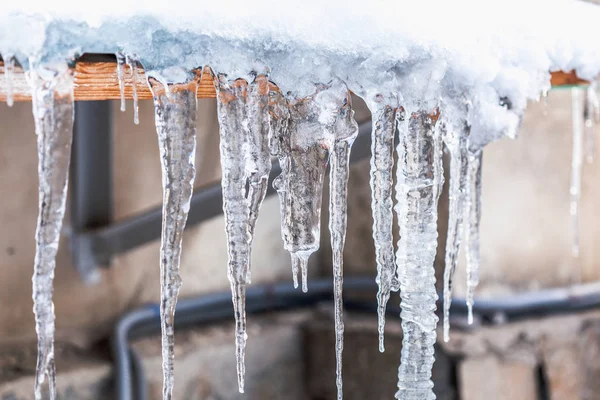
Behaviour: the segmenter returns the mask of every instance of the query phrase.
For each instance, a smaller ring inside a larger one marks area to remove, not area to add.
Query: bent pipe
[[[536,292],[496,298],[480,298],[476,299],[473,311],[481,320],[492,319],[497,313],[503,313],[509,320],[583,310],[600,307],[600,282],[565,288],[549,289]],[[132,365],[128,340],[150,335],[160,332],[160,314],[158,305],[149,305],[133,311],[123,316],[116,325],[112,341],[112,349],[115,365],[116,392],[118,400],[132,400],[132,382],[136,383],[136,398],[143,400],[145,385],[141,382],[143,371],[140,364],[135,368],[136,376],[132,378]],[[247,313],[256,313],[312,306],[318,303],[332,298],[333,284],[329,278],[309,281],[310,293],[304,293],[294,289],[290,283],[268,284],[251,286],[247,290]],[[230,292],[220,292],[189,299],[182,299],[177,303],[175,321],[176,328],[233,318]],[[374,279],[367,277],[349,277],[344,280],[344,291],[374,292],[378,289]],[[350,310],[375,310],[376,305],[366,302],[346,301],[345,305]],[[466,312],[466,300],[454,298],[452,303],[451,312]],[[399,307],[388,307],[388,314],[399,314]]]
[[[128,341],[133,338],[146,336],[160,331],[160,311],[158,305],[148,305],[123,316],[116,325],[111,342],[113,356],[115,364],[115,381],[117,400],[132,400],[132,367],[130,358]],[[255,313],[293,308],[307,307],[331,298],[333,290],[333,283],[327,279],[310,281],[310,292],[306,294],[295,289],[289,283],[256,285],[248,288],[246,295],[246,309],[248,313]],[[175,321],[176,328],[188,325],[205,323],[233,317],[233,313],[231,305],[231,294],[226,291],[178,301],[176,308]],[[376,285],[373,279],[365,278],[346,278],[344,288],[345,290],[376,291]]]

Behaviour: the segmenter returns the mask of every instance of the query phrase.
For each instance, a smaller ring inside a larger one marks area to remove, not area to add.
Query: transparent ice
[[[572,253],[573,257],[579,257],[580,246],[579,239],[579,213],[581,190],[581,179],[583,163],[584,139],[583,112],[583,89],[579,87],[572,87],[572,147],[571,170],[570,195],[570,213],[571,217]]]
[[[138,102],[137,85],[139,82],[139,76],[138,72],[139,62],[137,55],[131,55],[127,54],[125,57],[125,61],[126,65],[130,68],[131,73],[132,91],[133,102],[134,114],[134,122],[136,125],[139,124],[139,109]],[[124,104],[122,101],[121,106],[121,110],[125,109],[124,108]],[[123,96],[121,100],[123,101]]]
[[[13,80],[15,65],[15,59],[13,55],[4,53],[3,57],[4,63],[4,76],[6,83],[6,102],[9,107],[12,107],[14,102],[13,84]]]
[[[588,87],[587,86],[584,114],[585,135],[586,141],[586,159],[588,163],[593,162],[596,151],[596,131],[597,127],[594,125],[600,123],[600,101],[597,92],[597,81],[592,81]]]
[[[174,319],[178,293],[182,282],[179,273],[183,234],[189,212],[195,174],[196,129],[197,117],[197,84],[193,82],[171,85],[168,91],[162,84],[150,78],[155,110],[155,121],[158,138],[162,171],[163,201],[160,261],[161,297],[160,307],[161,319],[163,370],[163,400],[172,399],[174,380]]]
[[[379,351],[384,352],[384,335],[386,306],[392,290],[398,290],[394,253],[393,232],[393,195],[394,137],[397,131],[397,127],[401,112],[397,106],[386,104],[383,97],[379,96],[369,103],[373,123],[371,139],[371,159],[370,182],[372,195],[373,235],[376,255],[378,292],[377,296],[378,306],[378,319]]]
[[[346,92],[345,99],[340,96],[335,100],[345,100],[342,104],[334,121],[333,130],[334,141],[331,149],[330,160],[330,184],[329,225],[333,262],[335,334],[336,360],[336,375],[337,399],[341,400],[343,396],[342,365],[343,337],[344,332],[343,313],[343,251],[345,242],[347,223],[347,188],[349,173],[350,149],[358,133],[358,126],[353,117],[353,112],[351,108],[350,94]]]
[[[41,400],[45,394],[51,400],[56,399],[56,376],[54,350],[55,317],[52,299],[53,293],[53,281],[60,235],[65,209],[74,117],[73,86],[73,76],[66,64],[33,66],[28,77],[31,88],[33,112],[37,137],[39,190],[39,211],[36,234],[36,248],[32,283],[36,332],[38,336],[38,354],[34,393],[36,400]],[[46,377],[49,381],[44,385]]]
[[[443,138],[450,155],[449,209],[448,214],[448,228],[446,241],[443,301],[443,334],[444,341],[448,342],[450,338],[449,334],[450,326],[449,316],[452,297],[452,279],[457,266],[463,235],[463,218],[467,201],[468,152],[470,128],[465,118],[458,118],[459,124],[444,121],[440,123]]]
[[[398,158],[396,195],[397,199],[396,209],[401,233],[396,258],[400,287],[403,342],[401,353],[401,361],[398,371],[398,390],[395,397],[402,400],[430,400],[435,399],[431,377],[434,360],[434,346],[436,339],[436,327],[438,319],[435,313],[437,297],[435,279],[434,262],[437,244],[437,205],[442,184],[443,174],[440,130],[435,128],[435,118],[427,111],[420,109],[413,110],[407,109],[406,120],[402,123],[397,150]]]
[[[125,74],[124,69],[126,62],[126,56],[122,52],[118,52],[115,54],[117,61],[117,76],[119,85],[120,95],[120,109],[122,112],[126,111],[126,106],[124,90],[125,90]]]
[[[323,183],[332,142],[332,134],[327,126],[336,111],[325,109],[329,105],[334,104],[325,100],[329,94],[326,87],[320,87],[314,94],[300,99],[294,98],[286,99],[279,95],[273,95],[272,108],[278,125],[273,132],[275,136],[272,141],[272,152],[279,160],[282,172],[273,182],[279,196],[282,222],[282,236],[285,248],[291,255],[294,286],[298,287],[298,271],[302,273],[302,291],[307,291],[307,274],[308,260],[311,254],[318,250],[320,243],[320,230]]]
[[[473,321],[474,292],[479,282],[480,252],[480,231],[481,209],[482,177],[482,159],[483,153],[482,149],[469,149],[468,158],[467,193],[466,198],[467,204],[465,214],[467,219],[466,240],[466,263],[467,281],[466,302],[468,310],[468,323],[472,325]]]
[[[260,207],[266,194],[271,164],[269,144],[270,130],[269,97],[269,83],[266,76],[259,75],[251,82],[241,79],[229,81],[225,75],[219,75],[215,83],[217,91],[218,113],[220,128],[220,142],[222,177],[223,202],[228,250],[228,265],[227,272],[231,287],[236,324],[235,333],[238,386],[240,392],[244,393],[245,379],[245,349],[247,337],[246,330],[245,295],[246,286],[250,281],[250,264],[251,248],[255,224]]]

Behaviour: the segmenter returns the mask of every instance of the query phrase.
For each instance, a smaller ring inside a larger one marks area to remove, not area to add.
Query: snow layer
[[[470,120],[486,121],[474,134],[471,143],[483,143],[515,130],[527,99],[538,98],[540,92],[549,86],[549,71],[576,69],[581,77],[590,78],[600,72],[600,44],[593,34],[593,24],[600,19],[600,7],[577,0],[511,0],[492,2],[468,0],[445,1],[441,0],[410,1],[307,0],[302,2],[255,0],[250,8],[241,0],[198,3],[189,0],[109,1],[80,3],[77,9],[71,0],[24,0],[3,5],[0,15],[0,54],[16,55],[23,65],[27,59],[46,61],[70,59],[84,52],[137,54],[144,65],[166,81],[182,80],[181,71],[209,65],[216,71],[235,78],[270,69],[270,76],[285,92],[291,91],[300,96],[311,93],[314,83],[326,83],[336,77],[347,83],[350,89],[362,95],[384,91],[400,94],[403,105],[416,99],[434,106],[442,95],[453,97],[452,92],[469,92],[472,103]],[[499,105],[499,98],[508,98],[513,112],[506,112],[506,105]],[[427,93],[423,91],[425,79],[435,83]]]

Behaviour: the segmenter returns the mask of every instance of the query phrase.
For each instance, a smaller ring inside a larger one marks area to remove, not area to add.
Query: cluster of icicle
[[[239,391],[244,391],[246,331],[245,294],[251,279],[250,257],[255,224],[267,190],[272,158],[277,157],[282,171],[273,184],[279,195],[283,246],[290,252],[294,284],[307,291],[307,268],[309,256],[319,249],[322,191],[328,165],[330,178],[329,225],[333,258],[337,391],[339,400],[342,396],[343,309],[342,305],[343,257],[347,218],[347,187],[351,146],[358,133],[348,88],[339,80],[316,86],[313,95],[299,98],[284,94],[263,74],[255,74],[245,79],[230,79],[226,74],[215,74],[214,78],[218,106],[223,198],[228,254],[227,274],[230,281],[235,318],[235,340]],[[467,304],[472,322],[473,293],[478,281],[482,148],[470,145],[469,100],[441,101],[434,109],[417,101],[401,105],[395,96],[376,96],[366,99],[373,118],[371,172],[373,230],[376,252],[378,293],[379,347],[383,352],[386,305],[392,291],[400,291],[404,335],[396,398],[403,400],[434,399],[432,373],[437,322],[434,265],[437,243],[437,205],[443,182],[442,152],[444,143],[450,155],[449,218],[444,277],[444,339],[448,341],[452,278],[457,265],[462,237],[466,237],[467,281]],[[67,64],[38,65],[33,62],[27,76],[31,87],[39,156],[39,210],[33,283],[34,308],[39,344],[34,398],[41,399],[43,390],[55,399],[54,330],[52,286],[57,248],[65,208],[73,119],[73,75]],[[163,399],[172,399],[174,358],[174,314],[181,281],[179,270],[183,232],[190,206],[195,172],[197,82],[191,73],[188,81],[167,85],[149,75],[148,82],[154,97],[156,126],[162,166],[163,212],[160,259],[163,378]],[[579,90],[574,88],[573,182],[571,188],[573,216],[576,224],[585,127],[587,133],[588,159],[593,158],[593,122],[600,120],[600,109],[593,84],[587,92],[584,112]],[[138,123],[136,87],[139,63],[135,56],[117,54],[117,71],[122,99],[120,108],[124,111],[125,65],[129,68],[134,101],[134,121]],[[401,236],[394,255],[393,223],[395,211]],[[4,76],[10,81],[15,61],[8,57]],[[396,163],[395,209],[393,195],[395,155]],[[8,104],[13,104],[9,83]],[[585,115],[583,125],[576,116]]]
[[[290,253],[295,287],[298,287],[298,273],[301,273],[302,289],[307,292],[307,267],[309,256],[319,248],[321,203],[324,179],[328,163],[330,164],[330,220],[331,242],[333,251],[338,394],[341,399],[341,358],[343,329],[342,312],[342,256],[346,227],[346,201],[350,148],[358,132],[358,126],[354,120],[348,89],[340,82],[317,86],[313,95],[299,99],[285,97],[263,74],[247,79],[228,80],[226,75],[218,75],[216,82],[219,121],[220,125],[223,202],[229,258],[228,269],[236,322],[235,332],[238,382],[240,393],[244,390],[244,360],[246,340],[245,291],[250,279],[250,254],[255,224],[259,209],[266,193],[272,157],[277,157],[282,171],[273,184],[279,195],[284,246]]]

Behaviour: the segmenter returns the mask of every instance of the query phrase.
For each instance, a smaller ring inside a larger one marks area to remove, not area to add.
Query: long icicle
[[[370,103],[373,123],[371,138],[371,149],[370,182],[372,198],[373,234],[376,255],[378,292],[377,296],[378,308],[378,319],[379,349],[382,353],[385,349],[384,342],[385,320],[386,307],[392,290],[397,290],[396,268],[394,256],[393,229],[393,199],[392,195],[393,181],[394,151],[394,137],[397,131],[398,115],[398,108],[383,103],[381,98]]]
[[[247,196],[249,204],[248,227],[250,238],[250,247],[253,240],[255,227],[260,208],[265,198],[268,187],[268,180],[271,169],[270,140],[269,87],[269,83],[266,75],[258,75],[249,87],[247,108],[249,128],[248,145],[248,155],[246,161],[246,173],[248,181],[248,192]],[[247,272],[247,282],[251,283],[251,270],[250,265]]]
[[[434,345],[436,341],[436,327],[438,319],[435,313],[437,297],[434,265],[437,243],[437,205],[443,177],[442,166],[441,139],[432,117],[428,112],[419,110],[407,115],[407,125],[400,134],[400,140],[398,146],[397,200],[396,208],[401,232],[396,259],[400,286],[403,344],[401,352],[401,361],[398,372],[398,390],[395,397],[402,400],[431,400],[435,399],[431,377],[434,360]]]
[[[465,210],[468,226],[466,233],[466,271],[467,279],[466,302],[468,310],[468,324],[473,324],[473,318],[474,292],[479,282],[480,254],[480,231],[481,209],[482,181],[482,159],[483,153],[482,149],[470,149],[468,154],[467,199],[467,204]]]
[[[572,87],[572,152],[571,169],[570,200],[571,231],[572,239],[572,253],[573,257],[579,257],[580,246],[579,241],[579,210],[581,190],[581,178],[583,162],[583,139],[584,134],[583,127],[583,108],[582,89],[578,87]]]
[[[168,400],[172,398],[174,379],[174,316],[181,280],[179,273],[183,234],[189,211],[195,175],[195,165],[197,110],[197,85],[194,81],[173,85],[168,90],[160,83],[150,78],[155,108],[155,120],[159,146],[162,170],[163,200],[160,261],[161,297],[160,310],[161,314],[163,387],[163,399]]]
[[[330,199],[329,210],[330,214],[329,225],[332,253],[334,289],[334,305],[336,345],[336,374],[337,400],[343,400],[342,360],[344,327],[343,318],[343,251],[345,242],[347,223],[347,200],[349,169],[349,160],[351,147],[358,133],[358,126],[353,117],[353,112],[351,108],[351,100],[348,92],[346,103],[341,109],[335,123],[333,132],[335,137],[330,157]]]
[[[244,393],[245,379],[245,348],[247,339],[246,328],[245,297],[246,287],[250,280],[250,263],[251,247],[256,219],[267,189],[268,177],[271,169],[269,143],[269,84],[266,76],[260,75],[250,84],[243,80],[228,81],[224,75],[220,75],[215,81],[217,91],[218,113],[220,128],[220,141],[223,201],[228,249],[228,277],[230,282],[236,323],[236,353],[238,388],[240,393]]]
[[[458,127],[451,124],[442,124],[446,127],[442,129],[443,137],[450,154],[449,210],[445,257],[443,304],[443,334],[444,341],[448,342],[450,326],[449,317],[452,298],[452,278],[457,267],[461,244],[463,236],[463,217],[465,210],[467,189],[468,161],[469,156],[468,151],[470,129],[465,120]]]
[[[52,400],[56,398],[56,377],[54,353],[54,341],[55,323],[54,306],[52,301],[55,261],[65,209],[72,138],[74,110],[73,93],[73,76],[66,63],[52,66],[32,67],[29,74],[29,81],[32,91],[32,103],[37,137],[39,186],[39,211],[36,234],[36,249],[32,282],[36,330],[38,337],[38,354],[34,392],[35,400],[41,400],[44,390],[43,385],[47,376],[48,380],[47,396]]]

